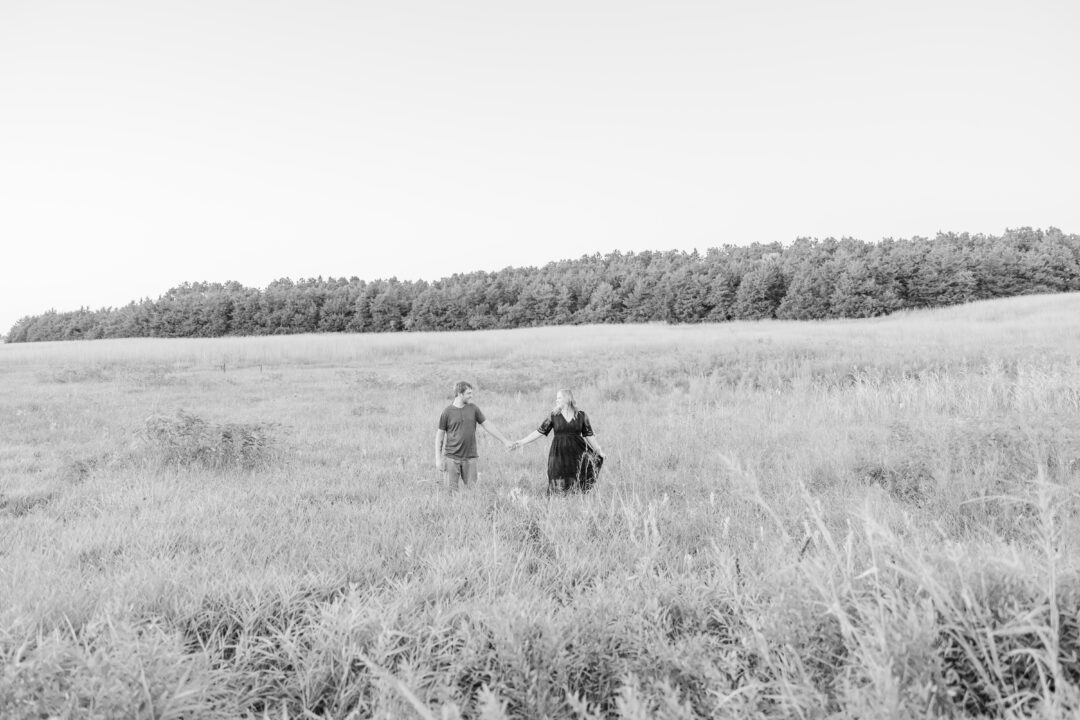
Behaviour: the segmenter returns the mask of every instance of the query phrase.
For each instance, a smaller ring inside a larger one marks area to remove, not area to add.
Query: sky
[[[1080,4],[1073,0],[856,0],[656,0],[453,0],[335,1],[206,0],[0,0],[0,335],[26,314],[124,305],[189,281],[236,281],[257,288],[279,278],[338,277],[428,279],[615,251],[682,250],[810,237],[904,238],[946,231],[999,234],[1011,227],[1030,226],[1080,232]]]

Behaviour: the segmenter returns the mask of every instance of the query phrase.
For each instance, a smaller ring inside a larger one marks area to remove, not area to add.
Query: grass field
[[[470,333],[109,341],[0,345],[0,717],[293,718],[772,718],[1073,717],[1080,709],[1080,502],[1080,294],[1020,298],[864,321],[570,327]],[[510,438],[522,437],[542,421],[560,387],[571,387],[609,455],[597,491],[587,497],[545,498],[545,440],[511,453],[480,432],[480,484],[452,497],[437,480],[433,459],[435,422],[457,378],[474,382],[477,404]]]

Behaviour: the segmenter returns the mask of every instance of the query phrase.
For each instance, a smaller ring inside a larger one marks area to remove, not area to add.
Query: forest
[[[340,278],[278,279],[263,289],[246,287],[237,282],[191,282],[172,288],[155,300],[145,298],[122,306],[61,312],[53,310],[20,319],[4,337],[7,343],[62,340],[140,337],[206,337],[341,332],[449,331],[569,324],[649,322],[687,323],[769,319],[807,320],[880,316],[901,310],[947,306],[982,299],[1080,290],[1080,236],[1055,229],[1024,228],[1007,230],[1001,235],[939,233],[935,238],[887,239],[874,243],[850,238],[801,238],[789,243],[725,245],[700,252],[664,251],[594,254],[544,265],[457,274],[434,281],[417,280]]]

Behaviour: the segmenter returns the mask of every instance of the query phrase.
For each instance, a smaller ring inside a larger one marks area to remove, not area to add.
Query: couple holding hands
[[[446,472],[450,491],[456,491],[460,482],[467,486],[475,482],[477,457],[476,430],[477,425],[502,442],[508,450],[517,449],[555,431],[548,457],[548,495],[574,492],[587,492],[594,485],[605,456],[594,435],[587,415],[575,405],[572,391],[565,389],[557,391],[555,408],[532,433],[517,441],[510,441],[488,420],[477,406],[472,404],[473,388],[468,382],[460,381],[454,385],[454,401],[441,413],[435,439],[435,460],[437,469]]]

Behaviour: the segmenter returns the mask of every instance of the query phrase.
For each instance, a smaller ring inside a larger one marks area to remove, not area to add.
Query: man
[[[459,482],[467,486],[475,482],[477,475],[476,465],[478,456],[476,440],[476,430],[477,424],[510,449],[513,445],[484,415],[478,407],[472,404],[473,388],[468,382],[460,381],[454,385],[454,402],[441,413],[435,439],[435,461],[437,470],[446,471],[450,491],[457,491]]]

